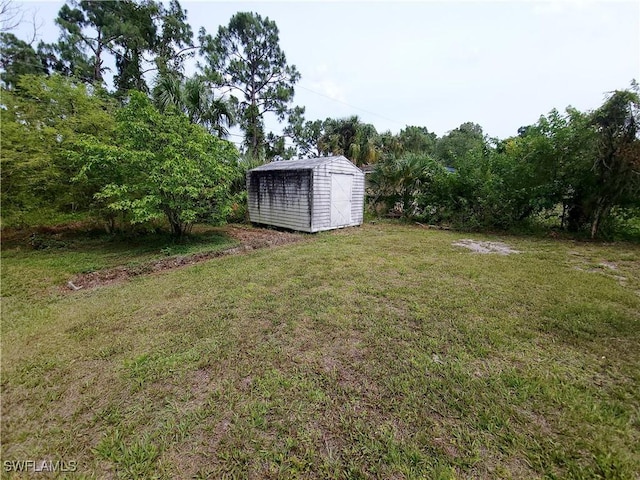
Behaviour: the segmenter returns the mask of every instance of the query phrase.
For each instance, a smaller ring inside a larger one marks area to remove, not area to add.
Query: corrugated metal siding
[[[314,174],[313,181],[313,210],[312,231],[314,232],[336,228],[331,225],[331,173],[336,173],[349,174],[353,175],[351,223],[344,226],[353,226],[362,224],[363,220],[364,200],[364,175],[360,169],[356,167],[344,157],[334,157],[331,161],[317,166],[313,170]]]
[[[291,169],[295,170],[312,169],[319,165],[327,163],[339,158],[345,158],[340,156],[333,156],[331,157],[319,157],[303,159],[291,160],[276,161],[256,167],[252,171],[277,170],[284,170]]]
[[[365,183],[365,174],[358,168],[354,177],[353,194],[352,213],[353,225],[360,225],[363,223],[364,211]]]
[[[311,215],[312,203],[311,196],[313,179],[311,170],[276,170],[250,171],[247,176],[249,217],[252,222],[282,227],[302,231],[311,231]]]
[[[249,217],[252,222],[283,227],[306,232],[315,232],[337,228],[331,224],[331,203],[332,173],[352,175],[351,223],[341,226],[353,226],[362,224],[364,205],[364,173],[343,156],[292,161],[276,162],[259,167],[248,172],[247,177]]]

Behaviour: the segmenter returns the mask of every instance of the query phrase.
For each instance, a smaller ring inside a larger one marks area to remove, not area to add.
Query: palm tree
[[[372,202],[374,206],[381,202],[387,211],[399,207],[403,216],[409,217],[416,214],[417,202],[419,195],[424,192],[433,181],[434,176],[443,171],[443,167],[426,154],[406,153],[398,157],[390,156],[377,164],[369,179],[370,186],[374,193]]]
[[[184,80],[175,75],[162,75],[157,78],[153,90],[153,100],[158,109],[163,112],[173,107],[187,115],[192,123],[202,125],[210,132],[222,138],[228,137],[228,128],[234,125],[235,121],[231,104],[222,98],[215,98],[212,90],[203,77],[196,75]]]
[[[345,155],[354,163],[359,166],[366,164],[374,163],[380,158],[380,151],[378,146],[379,136],[373,125],[362,123],[360,119],[356,116],[352,116],[348,118],[336,119],[326,119],[324,126],[325,131],[318,141],[318,147],[323,153],[327,153],[335,155]]]

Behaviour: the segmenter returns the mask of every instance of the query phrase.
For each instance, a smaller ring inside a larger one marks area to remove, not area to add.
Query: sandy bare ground
[[[520,251],[513,249],[507,244],[500,242],[477,241],[470,239],[463,239],[451,244],[454,246],[460,246],[471,250],[474,252],[482,254],[492,254],[507,255],[515,253],[520,253]]]
[[[155,273],[195,264],[217,257],[240,254],[256,249],[267,248],[298,242],[306,237],[302,234],[267,229],[236,226],[231,226],[224,229],[225,233],[239,242],[239,245],[223,250],[208,252],[202,252],[156,260],[134,266],[120,266],[74,276],[63,288],[67,292],[90,289],[123,281],[140,275]]]

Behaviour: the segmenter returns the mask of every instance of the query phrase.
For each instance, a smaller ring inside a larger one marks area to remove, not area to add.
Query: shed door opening
[[[353,176],[348,174],[331,173],[332,180],[331,185],[331,227],[347,225],[351,223],[352,184],[353,182]]]

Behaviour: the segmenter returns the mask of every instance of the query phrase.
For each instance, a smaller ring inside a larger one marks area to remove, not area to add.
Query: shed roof
[[[255,168],[250,171],[282,170],[301,170],[312,169],[320,165],[339,159],[343,159],[349,161],[343,156],[332,156],[328,157],[318,157],[305,159],[277,161],[266,164]]]

